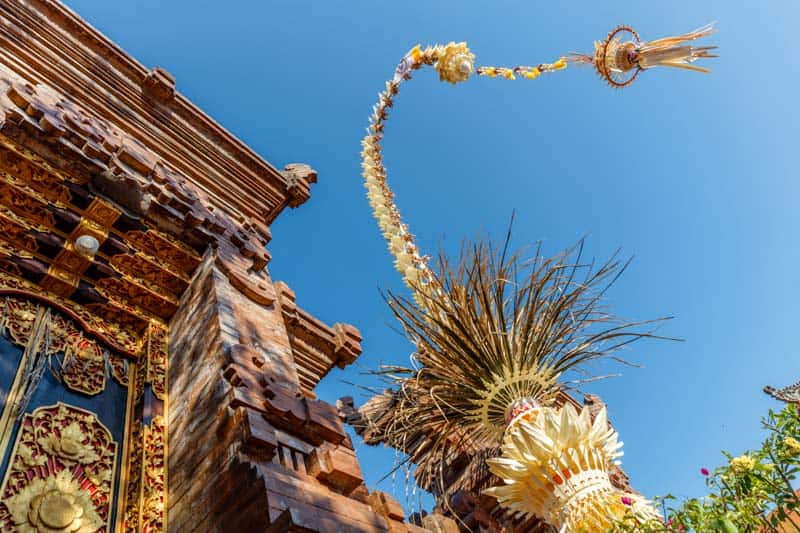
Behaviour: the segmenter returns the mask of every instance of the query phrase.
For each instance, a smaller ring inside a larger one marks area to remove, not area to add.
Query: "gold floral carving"
[[[37,229],[44,229],[55,226],[55,220],[52,214],[47,208],[47,202],[39,197],[27,193],[32,192],[12,185],[6,184],[0,192],[0,203],[7,207],[8,211],[13,212],[21,220],[28,220],[31,226]]]
[[[165,426],[163,417],[157,416],[151,420],[149,427],[145,426],[144,463],[144,477],[142,501],[142,531],[164,531],[165,491]]]
[[[31,230],[36,230],[36,228],[6,208],[0,206],[0,231],[2,231],[2,239],[8,243],[13,244],[31,253],[36,253],[39,249],[36,239],[30,234]]]
[[[0,299],[0,330],[6,331],[13,342],[21,346],[25,346],[32,331],[38,306],[36,303],[26,300],[7,297]]]
[[[0,272],[7,275],[18,278],[22,276],[21,271],[17,265],[11,264],[7,262],[0,261]],[[8,257],[10,253],[13,253],[4,243],[0,242],[0,259]],[[29,258],[29,254],[24,253],[19,257],[25,258]]]
[[[109,518],[111,513],[117,444],[108,430],[93,413],[59,402],[58,404],[39,408],[24,417],[12,455],[12,460],[0,493],[0,523],[3,529],[29,533],[95,533],[108,530]]]
[[[150,318],[146,315],[150,314],[161,319],[168,319],[177,307],[177,299],[169,293],[132,278],[126,277],[119,279],[110,277],[102,278],[95,283],[95,288],[99,293],[110,296],[115,295],[134,307],[131,312],[143,318]]]
[[[106,352],[93,340],[84,337],[82,333],[72,321],[57,314],[51,314],[48,329],[47,341],[40,349],[47,356],[58,354],[63,356],[60,374],[63,383],[71,389],[91,395],[101,392],[105,385],[105,364]],[[6,296],[0,299],[0,325],[4,326],[11,339],[20,346],[25,346],[30,336],[38,305],[30,301]]]
[[[149,333],[150,337],[148,351],[147,380],[151,385],[154,395],[159,399],[163,401],[165,399],[166,389],[167,356],[168,330],[165,328],[155,323],[151,323]]]
[[[67,387],[73,390],[79,391],[89,395],[97,394],[103,391],[105,387],[105,370],[106,368],[105,359],[101,353],[99,358],[76,355],[71,357],[65,358],[61,372],[61,376],[62,380]]]
[[[111,369],[111,373],[115,380],[121,385],[126,386],[129,384],[129,362],[121,357],[113,355],[109,357],[109,364]]]
[[[138,302],[131,302],[127,299],[130,295],[125,292],[120,292],[120,285],[97,283],[93,287],[96,292],[105,299],[106,303],[94,303],[86,304],[85,310],[105,318],[107,322],[116,324],[118,328],[135,331],[141,340],[141,333],[145,332],[144,324],[152,319],[161,320],[164,319],[140,307]],[[137,289],[132,289],[134,295]],[[100,278],[104,281],[109,278]]]
[[[124,236],[125,240],[134,246],[150,255],[157,257],[166,262],[177,270],[185,272],[192,272],[200,262],[201,258],[196,252],[179,241],[170,238],[165,234],[161,233],[157,233],[151,230],[146,232],[136,230],[127,232]]]
[[[70,389],[90,395],[98,394],[104,390],[106,378],[106,360],[116,380],[125,386],[127,382],[127,365],[121,358],[111,355],[94,340],[87,338],[73,321],[57,313],[51,313],[48,326],[47,343],[40,348],[46,356],[57,355],[62,358],[59,374],[63,383]],[[8,296],[0,297],[0,331],[6,331],[13,342],[21,346],[25,346],[31,334],[38,304],[29,300]]]
[[[123,512],[123,531],[134,533],[141,531],[140,526],[140,508],[143,476],[144,454],[144,426],[141,420],[133,420],[130,427],[129,438],[128,469],[127,480],[125,488],[125,501],[124,510],[117,512]]]
[[[140,343],[141,334],[134,330],[131,324],[123,324],[119,322],[106,319],[103,314],[95,312],[95,306],[89,307],[82,306],[67,299],[45,291],[35,284],[3,271],[0,274],[0,289],[10,289],[45,298],[67,309],[77,317],[85,324],[88,331],[100,336],[115,348],[124,353],[132,355],[136,354]]]
[[[63,206],[68,204],[71,199],[71,195],[64,183],[72,181],[68,176],[61,174],[56,174],[46,163],[33,153],[25,150],[16,145],[12,148],[3,143],[0,147],[0,166],[3,170],[0,174],[0,179],[13,183],[26,186],[38,196],[57,205]],[[16,152],[24,152],[24,156]]]
[[[91,533],[104,530],[105,523],[94,509],[91,497],[70,475],[68,471],[63,471],[46,480],[38,479],[31,483],[28,491],[13,498],[9,503],[14,524],[20,533],[31,533]]]
[[[162,291],[167,290],[171,296],[176,298],[185,290],[189,283],[189,279],[186,273],[159,259],[144,252],[138,251],[135,255],[125,254],[114,255],[109,258],[109,266],[122,275],[126,273],[139,279],[151,288],[157,288]]]
[[[166,487],[166,421],[162,415],[155,415],[148,423],[139,416],[131,420],[129,428],[129,438],[128,467],[124,490],[125,497],[122,510],[122,529],[126,532],[137,533],[142,531],[155,532],[165,531]],[[166,395],[164,389],[165,382],[167,329],[152,323],[149,337],[149,341],[139,359],[140,363],[134,364],[129,372],[130,388],[133,406],[140,406],[144,404],[146,383],[150,382],[153,395],[163,400]]]

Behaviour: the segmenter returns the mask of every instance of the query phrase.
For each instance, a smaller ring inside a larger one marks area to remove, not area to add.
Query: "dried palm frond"
[[[510,233],[499,247],[484,239],[464,246],[455,266],[441,252],[433,281],[435,290],[416,290],[414,299],[388,292],[387,301],[416,349],[411,367],[383,367],[377,372],[395,388],[391,395],[393,417],[372,430],[381,441],[411,454],[409,461],[417,465],[416,477],[419,484],[441,495],[449,484],[446,475],[448,465],[460,457],[481,454],[500,446],[510,409],[516,400],[529,399],[543,406],[552,405],[570,375],[577,372],[583,377],[572,382],[578,384],[586,380],[588,363],[609,357],[624,363],[616,354],[620,348],[638,339],[654,336],[654,328],[662,319],[643,322],[623,321],[607,311],[602,301],[604,294],[629,264],[615,256],[602,264],[582,263],[583,241],[553,257],[543,257],[540,246],[529,260],[509,251]],[[472,468],[476,476],[485,476],[485,472]]]

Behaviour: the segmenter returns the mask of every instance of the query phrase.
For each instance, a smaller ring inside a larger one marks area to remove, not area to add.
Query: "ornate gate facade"
[[[352,442],[335,407],[314,397],[313,388],[333,367],[351,364],[361,351],[359,331],[347,324],[327,325],[299,307],[290,287],[272,280],[268,272],[270,225],[287,207],[296,208],[308,200],[317,175],[308,165],[291,164],[277,170],[176,91],[175,81],[164,69],[144,67],[57,0],[18,0],[0,3],[0,423],[0,531],[53,532],[265,531],[340,532],[422,531],[404,522],[402,508],[386,494],[367,491]],[[236,87],[227,85],[222,70],[220,87],[236,99]]]
[[[0,298],[0,463],[0,531],[65,531],[74,532],[161,530],[164,518],[164,470],[165,436],[163,386],[159,392],[148,379],[148,355],[143,353],[138,362],[128,359],[102,343],[70,316],[48,302],[34,299],[17,291],[5,292]],[[165,330],[153,323],[148,331],[143,350],[165,349]]]

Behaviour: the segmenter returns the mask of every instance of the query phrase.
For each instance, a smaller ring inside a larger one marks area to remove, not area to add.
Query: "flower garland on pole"
[[[398,270],[414,299],[390,295],[389,302],[417,350],[413,369],[391,368],[384,373],[399,391],[393,422],[383,430],[386,442],[405,449],[412,434],[421,430],[437,436],[415,453],[419,476],[429,482],[444,478],[444,469],[456,446],[474,453],[496,446],[501,454],[484,462],[504,483],[484,491],[518,516],[538,516],[562,532],[604,532],[623,516],[646,522],[659,516],[651,504],[641,496],[613,487],[608,470],[622,454],[617,434],[608,423],[605,408],[591,420],[588,409],[557,405],[557,394],[567,388],[562,376],[592,360],[609,357],[627,343],[655,335],[638,327],[655,322],[621,322],[599,306],[600,297],[625,267],[613,259],[594,270],[571,260],[571,250],[548,260],[537,255],[531,263],[479,242],[466,252],[457,268],[451,268],[443,255],[434,271],[401,217],[383,165],[381,141],[389,111],[402,83],[423,66],[433,66],[442,81],[457,84],[476,76],[512,80],[522,77],[530,80],[566,69],[571,64],[589,64],[611,87],[626,88],[646,69],[661,66],[709,72],[693,64],[697,59],[713,57],[713,47],[695,47],[690,42],[713,33],[711,24],[687,34],[644,42],[632,28],[620,25],[595,45],[595,53],[564,56],[551,63],[515,67],[475,66],[475,56],[464,42],[413,48],[405,55],[374,105],[367,134],[362,141],[362,169],[369,202]],[[523,283],[511,283],[522,275]]]

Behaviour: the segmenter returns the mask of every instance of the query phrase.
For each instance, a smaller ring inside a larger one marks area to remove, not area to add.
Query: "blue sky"
[[[273,225],[271,274],[294,288],[300,305],[327,322],[351,322],[361,329],[365,354],[349,370],[333,372],[318,388],[319,397],[332,402],[342,395],[362,396],[344,381],[374,384],[359,372],[386,362],[405,362],[412,347],[393,330],[393,320],[379,295],[379,289],[403,289],[365,201],[359,173],[359,145],[374,98],[404,52],[415,44],[467,40],[481,64],[537,64],[571,51],[587,51],[617,23],[632,24],[645,39],[683,32],[717,19],[720,32],[710,40],[722,47],[711,76],[667,70],[645,72],[629,90],[615,92],[601,83],[590,69],[575,68],[530,82],[475,79],[456,87],[440,83],[432,71],[419,72],[399,97],[385,135],[386,161],[401,209],[426,251],[456,250],[461,240],[482,231],[499,236],[516,209],[515,242],[520,245],[542,240],[546,251],[555,252],[588,233],[589,252],[603,259],[619,247],[636,259],[608,297],[616,312],[632,319],[676,315],[662,331],[687,342],[641,343],[625,353],[645,368],[624,370],[624,376],[588,387],[608,401],[612,419],[627,446],[623,464],[636,488],[646,494],[701,495],[704,488],[699,468],[719,465],[721,448],[736,453],[760,443],[759,417],[776,404],[760,391],[765,384],[783,386],[800,378],[797,229],[800,221],[796,34],[800,12],[795,2],[696,1],[539,3],[530,1],[458,2],[295,1],[70,0],[66,3],[147,66],[163,66],[176,77],[178,89],[272,163],[307,162],[320,172],[308,204],[285,214]],[[366,479],[372,488],[395,461],[392,450],[357,446]],[[406,498],[400,482],[395,496]]]

